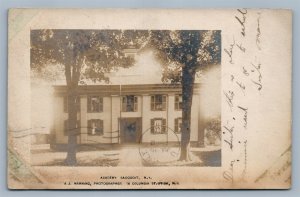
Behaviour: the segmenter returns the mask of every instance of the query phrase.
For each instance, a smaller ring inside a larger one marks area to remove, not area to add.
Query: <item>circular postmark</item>
[[[149,128],[143,132],[139,139],[139,153],[142,159],[145,166],[154,166],[165,165],[173,162],[178,160],[180,155],[180,140],[179,136],[175,131],[170,128],[166,126],[162,127],[158,125],[156,125]]]

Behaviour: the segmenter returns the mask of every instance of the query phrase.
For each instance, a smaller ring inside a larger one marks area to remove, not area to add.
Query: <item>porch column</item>
[[[150,113],[149,113],[151,109],[150,106],[151,106],[151,102],[150,98],[151,98],[149,94],[142,94],[142,103],[141,108],[142,126],[142,135],[141,143],[145,142],[149,142],[144,138],[147,138],[147,135],[149,135],[150,131],[149,131],[146,133],[144,133],[147,129],[148,131],[151,125],[150,124]]]
[[[111,132],[111,143],[121,143],[120,138],[120,123],[119,121],[121,109],[120,106],[120,96],[118,95],[112,95],[111,98]]]

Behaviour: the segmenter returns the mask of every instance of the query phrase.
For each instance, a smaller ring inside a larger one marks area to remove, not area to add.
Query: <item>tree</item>
[[[78,86],[90,80],[94,82],[101,81],[109,81],[105,74],[120,67],[128,67],[134,64],[134,59],[126,56],[123,50],[130,46],[141,47],[141,45],[148,36],[148,31],[142,31],[102,30],[55,30],[47,29],[45,30],[31,30],[31,72],[46,78],[49,74],[53,74],[54,69],[49,69],[49,67],[61,66],[63,71],[67,86],[68,114],[68,136],[67,157],[65,161],[65,165],[76,165],[76,158],[77,136],[79,133],[79,129],[76,125],[77,121],[77,110]]]
[[[181,144],[181,151],[180,160],[189,160],[188,152],[189,152],[188,148],[190,143],[190,136],[191,112],[193,89],[196,72],[215,64],[220,64],[221,60],[221,32],[208,30],[201,31],[195,30],[189,30],[171,31],[164,30],[160,31],[151,31],[149,45],[156,51],[156,55],[164,67],[162,81],[169,81],[172,83],[182,83],[182,99],[183,103],[182,110]]]

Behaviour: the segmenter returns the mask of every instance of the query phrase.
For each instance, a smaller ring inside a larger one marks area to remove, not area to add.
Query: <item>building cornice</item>
[[[137,85],[80,85],[78,89],[78,94],[81,95],[98,95],[103,96],[122,95],[135,94],[133,95],[156,94],[181,94],[182,90],[182,88],[181,84],[139,84]],[[57,96],[61,96],[66,95],[67,91],[67,86],[63,85],[56,85],[52,87],[55,89],[54,90],[54,94]],[[194,94],[198,94],[200,86],[200,83],[195,83],[194,86]]]

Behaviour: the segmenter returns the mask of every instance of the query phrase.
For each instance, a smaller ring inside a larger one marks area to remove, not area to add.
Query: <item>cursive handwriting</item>
[[[234,92],[229,90],[228,92],[223,91],[225,92],[223,92],[226,97],[226,101],[228,105],[230,108],[230,110],[232,110],[233,104]]]
[[[258,86],[257,89],[260,91],[262,88],[262,76],[260,71],[261,67],[261,64],[259,63],[256,65],[252,63],[251,64],[254,69],[251,70],[251,72],[255,72],[255,70],[258,74],[258,80],[255,80],[251,79],[251,80],[254,84]]]
[[[243,67],[243,73],[244,75],[249,76],[249,73],[245,67]]]
[[[239,106],[237,107],[244,112],[243,121],[244,121],[243,125],[245,129],[247,129],[248,119],[248,108],[243,107]]]
[[[234,126],[233,126],[230,128],[229,128],[226,126],[224,126],[224,127],[229,134],[230,135],[229,140],[226,140],[225,138],[224,142],[226,142],[229,146],[230,149],[233,150],[233,136]],[[225,133],[224,131],[223,134]]]
[[[245,96],[245,89],[246,89],[245,85],[241,82],[236,81],[236,84],[239,86]]]
[[[247,171],[248,156],[247,153],[247,140],[245,140],[244,143],[244,167],[242,172],[243,178],[245,178]]]
[[[260,21],[260,13],[258,13],[259,17],[258,15],[257,22],[257,26],[256,41],[256,45],[259,51],[260,49],[261,51],[261,45],[260,47],[261,41],[261,36]]]
[[[228,158],[226,157],[228,168],[223,171],[223,180],[235,182],[234,177],[242,177],[238,180],[246,180],[247,176],[248,160],[248,131],[251,108],[249,104],[252,100],[248,99],[243,99],[242,95],[246,95],[253,99],[257,99],[251,90],[255,90],[261,91],[263,87],[263,72],[262,65],[258,58],[261,54],[263,39],[261,30],[263,15],[260,13],[250,11],[246,9],[237,9],[233,16],[233,22],[236,27],[237,31],[232,33],[233,41],[229,41],[224,50],[226,58],[227,64],[233,64],[238,67],[229,73],[228,83],[232,88],[223,91],[228,105],[232,113],[228,114],[227,125],[222,125],[223,135],[222,141],[225,149],[227,151]]]
[[[231,81],[232,83],[235,78],[234,75],[231,75]]]
[[[243,46],[241,42],[240,44],[236,44],[236,45],[241,51],[245,53],[246,52],[246,48],[244,47]]]
[[[240,23],[241,27],[241,32],[240,32],[243,37],[245,37],[246,33],[245,27],[246,19],[247,9],[237,9],[237,11],[242,15],[240,16],[235,16],[235,19]]]
[[[235,40],[233,36],[233,43],[231,44],[230,45],[228,49],[225,48],[224,50],[229,57],[230,58],[229,62],[232,64],[234,64],[232,54],[233,56],[233,49],[235,45]]]
[[[223,171],[223,175],[224,179],[225,179],[232,182],[234,181],[233,169],[235,161],[236,160],[232,160],[231,159],[230,164],[229,170],[225,171],[224,173]]]

